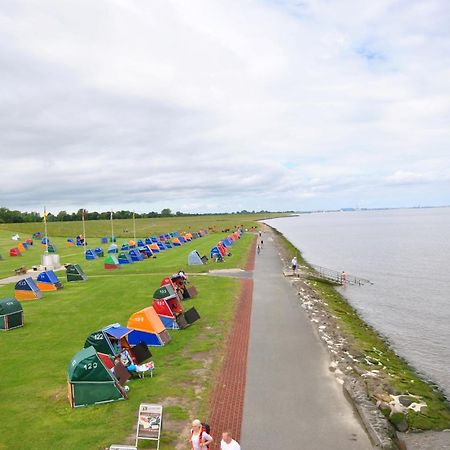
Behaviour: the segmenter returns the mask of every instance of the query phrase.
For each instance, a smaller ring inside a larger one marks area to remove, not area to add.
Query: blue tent
[[[145,256],[143,256],[148,258],[152,256],[152,254],[148,247],[144,245],[145,246],[138,247],[137,251],[138,250],[142,255],[146,255]]]
[[[139,247],[143,247],[145,245],[143,241],[142,240],[138,240],[137,242],[137,246]]]
[[[118,340],[119,340],[128,335],[131,331],[130,329],[117,323],[115,323],[103,328],[103,331],[109,336]]]
[[[145,245],[150,245],[152,242],[151,238],[147,237],[145,240]]]
[[[188,265],[203,265],[203,262],[200,255],[197,250],[193,250],[193,251],[189,253],[188,258]]]
[[[103,257],[104,255],[104,253],[103,248],[99,247],[94,250],[98,257]]]
[[[110,254],[113,253],[118,253],[118,246],[115,244],[111,244],[108,248],[107,252]]]
[[[89,249],[85,251],[85,259],[88,260],[93,260],[98,259],[98,256],[95,250]]]
[[[182,236],[178,236],[179,241],[182,243],[186,243],[186,239]]]
[[[15,298],[18,300],[25,300],[37,298],[38,299],[42,298],[42,293],[36,284],[34,280],[30,277],[23,279],[18,281],[15,286]]]
[[[233,243],[228,237],[224,239],[223,238],[222,242],[226,247],[230,247],[234,244]]]
[[[99,352],[113,356],[119,353],[121,349],[128,347],[127,337],[131,331],[131,330],[117,323],[103,328],[90,334],[86,340],[83,348],[86,348],[92,346]]]
[[[211,259],[218,258],[219,261],[223,259],[223,258],[218,248],[219,247],[214,247],[211,249],[210,256]]]
[[[169,241],[167,241],[164,243],[167,249],[169,249],[173,248],[173,246],[171,242]]]
[[[107,237],[102,237],[101,240],[101,244],[107,244],[108,242],[108,241]]]
[[[152,236],[151,239],[152,243],[156,243],[158,242],[158,238],[156,236]]]
[[[138,249],[131,249],[129,252],[129,256],[130,256],[133,262],[138,262],[143,260],[144,258],[144,257],[140,252]]]
[[[160,241],[158,241],[157,244],[160,250],[162,251],[166,249],[165,244]]]
[[[129,245],[127,244],[123,244],[121,248],[122,251],[128,251],[129,249]]]
[[[43,239],[42,237],[41,243],[45,245],[45,244],[49,244],[50,242],[50,240],[48,238],[44,237]]]
[[[130,254],[128,254],[124,252],[120,252],[118,256],[118,260],[120,265],[131,264],[133,263],[133,261],[129,255]]]
[[[63,287],[62,284],[57,276],[54,272],[53,270],[48,270],[40,273],[37,278],[37,282],[45,283],[53,285],[59,289]]]

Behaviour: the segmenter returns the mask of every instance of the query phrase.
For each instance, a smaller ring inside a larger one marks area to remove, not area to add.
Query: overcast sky
[[[244,209],[297,210],[326,208],[430,205],[450,204],[450,8],[449,0],[364,1],[164,0],[1,0],[0,5],[0,135],[1,169],[0,205],[14,209],[42,211],[44,204],[51,211],[127,209],[143,212],[166,208],[188,212],[232,211]]]

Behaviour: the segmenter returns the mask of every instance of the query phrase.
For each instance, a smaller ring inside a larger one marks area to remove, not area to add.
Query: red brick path
[[[240,279],[241,288],[236,307],[234,320],[226,344],[226,352],[221,370],[217,377],[211,397],[210,414],[208,421],[211,427],[211,433],[216,440],[210,448],[219,449],[222,431],[229,430],[239,442],[241,429],[246,378],[247,357],[252,303],[253,285],[253,279]],[[255,236],[246,266],[246,270],[254,270],[256,239]]]

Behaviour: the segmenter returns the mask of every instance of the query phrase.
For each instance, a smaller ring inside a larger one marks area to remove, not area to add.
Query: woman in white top
[[[213,438],[209,434],[202,430],[202,423],[197,418],[192,422],[192,426],[190,442],[192,446],[192,450],[205,450],[208,448],[209,444],[213,442]]]

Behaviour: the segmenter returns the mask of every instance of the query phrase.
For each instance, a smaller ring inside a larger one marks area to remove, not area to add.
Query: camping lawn
[[[25,327],[0,334],[0,397],[1,449],[47,449],[59,447],[67,449],[104,448],[113,443],[132,443],[138,407],[141,402],[161,403],[165,408],[161,450],[172,449],[185,424],[196,417],[205,418],[207,414],[209,394],[214,372],[220,363],[240,283],[233,279],[191,274],[190,282],[198,288],[199,296],[185,302],[186,309],[194,304],[202,319],[183,331],[170,331],[172,341],[165,347],[151,349],[156,368],[153,378],[130,380],[129,400],[74,409],[70,408],[67,398],[67,367],[73,355],[83,347],[86,337],[92,332],[114,322],[126,323],[129,316],[137,310],[151,305],[152,295],[164,277],[183,268],[190,273],[214,268],[243,267],[252,241],[252,235],[246,235],[232,247],[233,255],[224,263],[211,263],[205,267],[186,268],[187,254],[194,249],[209,256],[209,249],[227,233],[214,233],[158,255],[156,259],[150,259],[113,271],[103,270],[103,260],[84,261],[82,248],[64,246],[65,238],[50,238],[55,244],[63,262],[79,262],[89,278],[87,282],[67,283],[62,271],[57,273],[64,285],[62,290],[45,294],[42,300],[23,302]],[[4,260],[0,262],[0,277],[9,276],[18,259],[29,265],[37,264],[43,249],[36,245],[21,258],[9,258],[4,246],[11,246],[10,231],[0,231],[0,245]],[[14,284],[0,287],[0,297],[13,296]],[[152,448],[150,443],[140,441],[139,448]],[[90,248],[101,246],[98,237]]]

